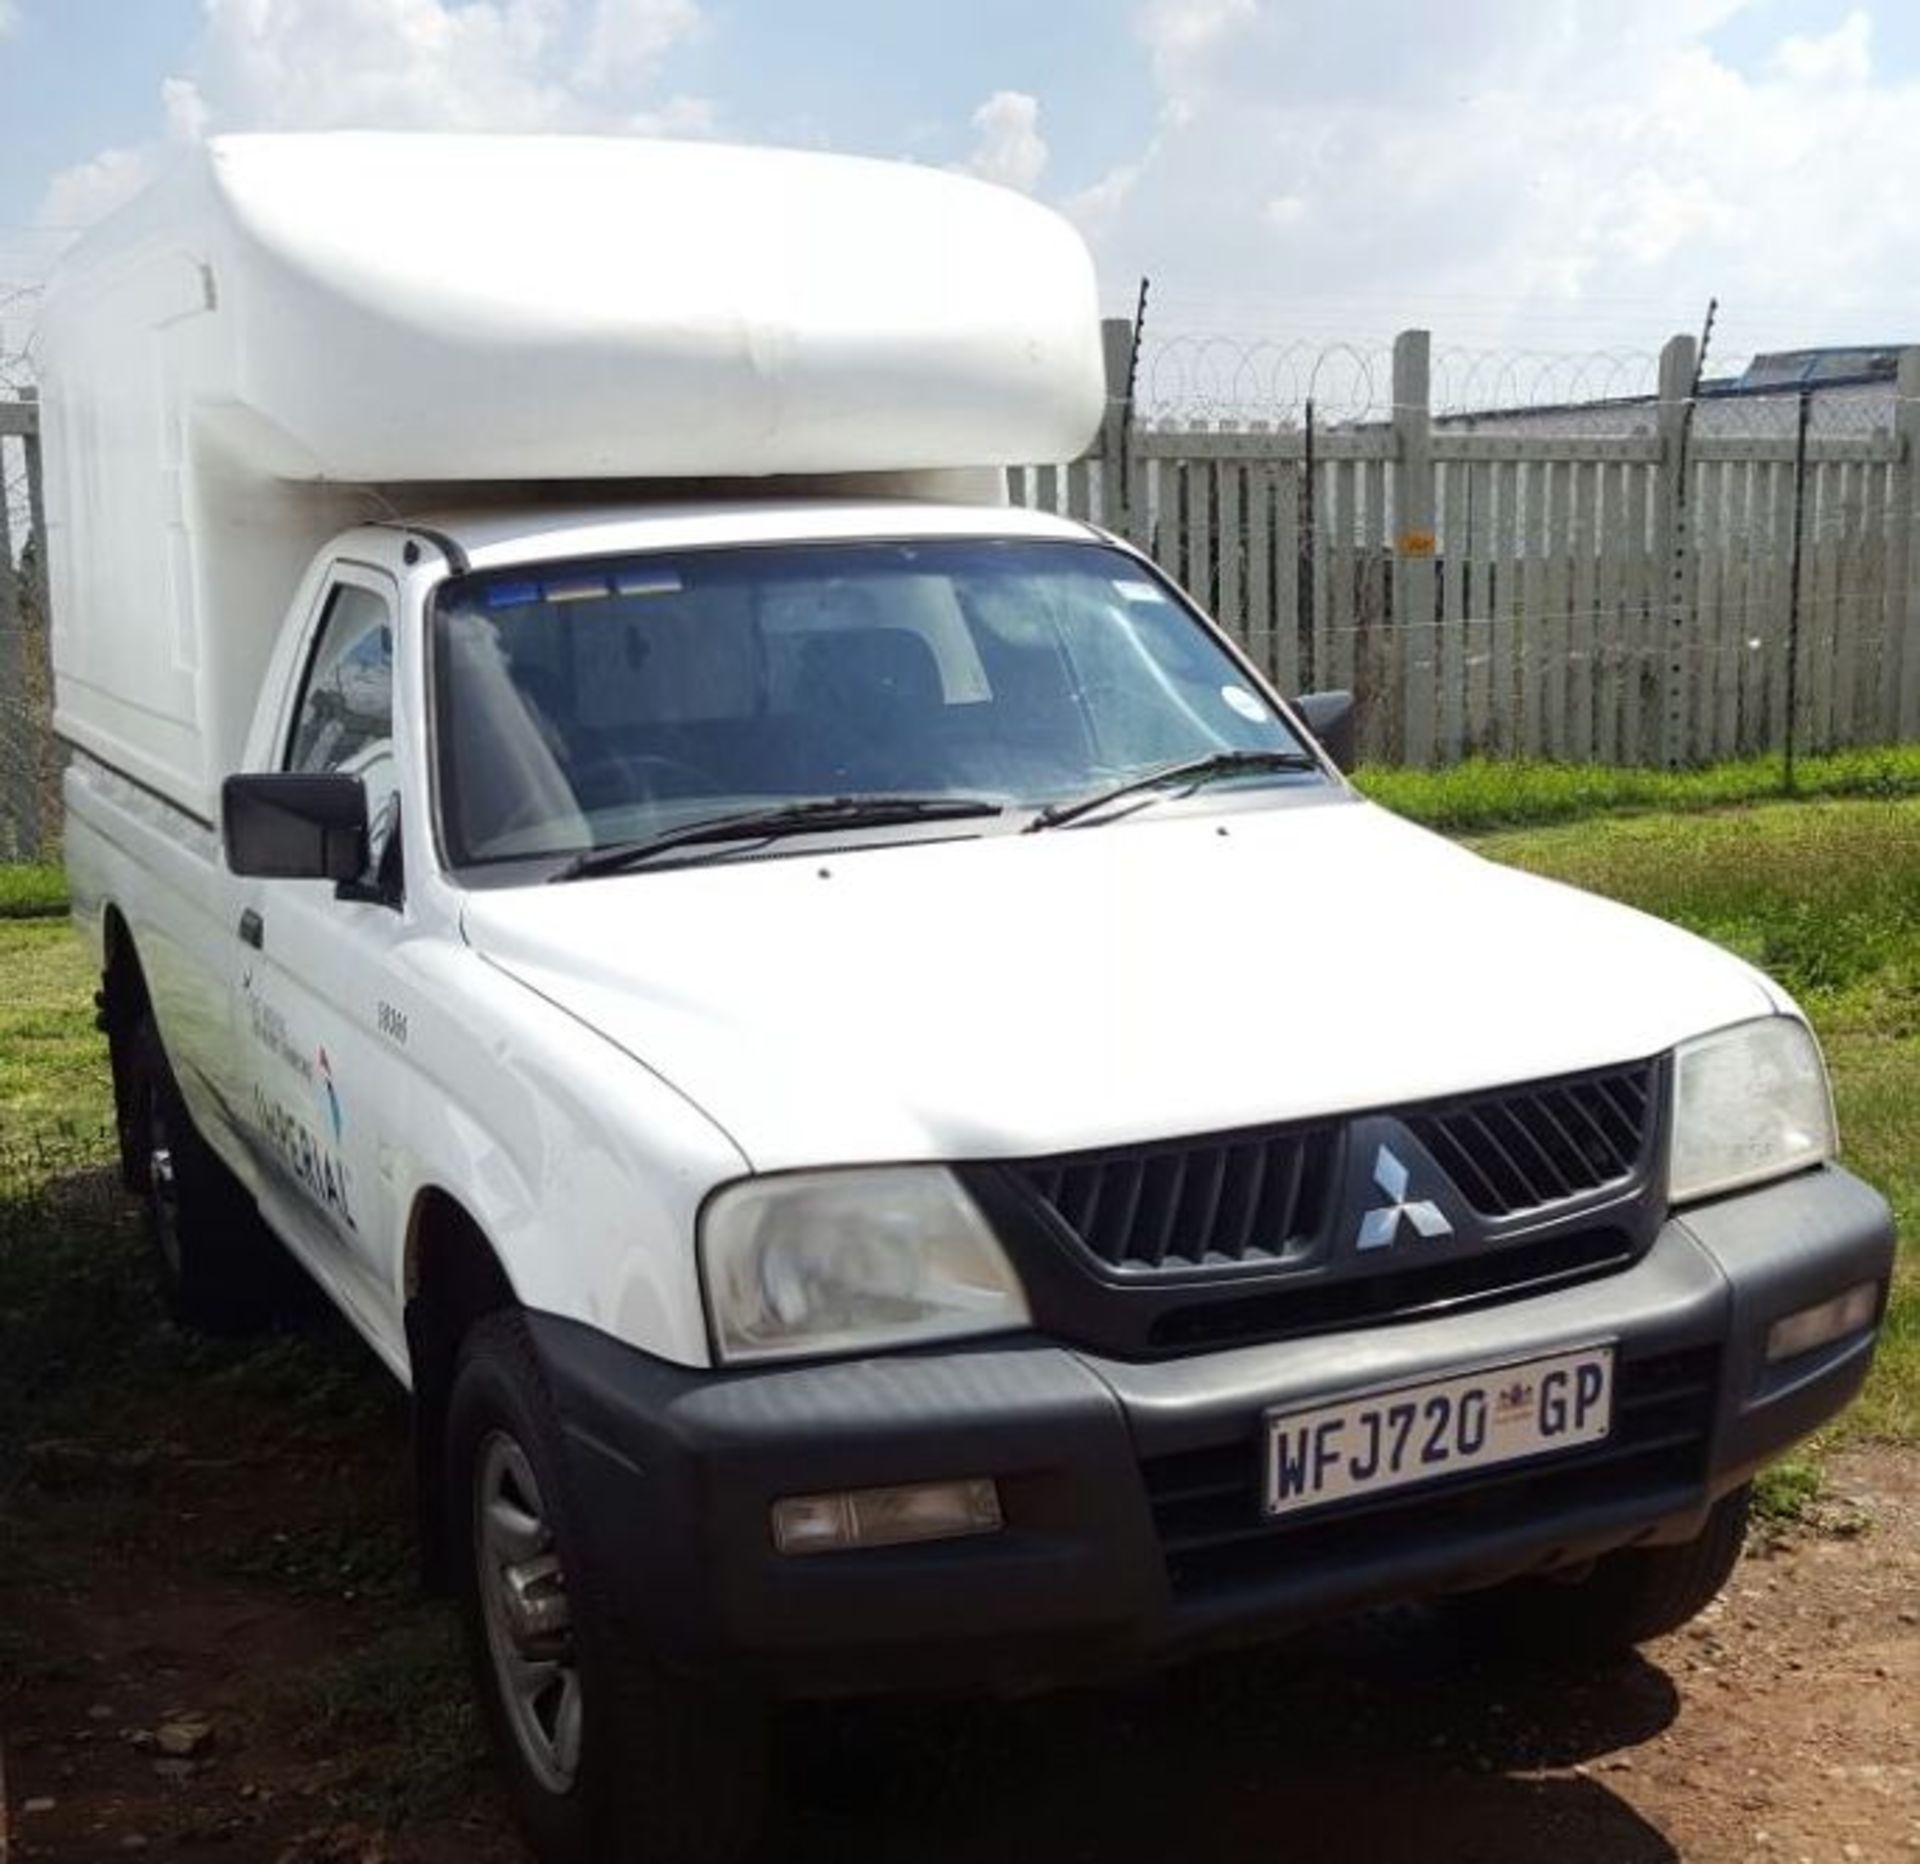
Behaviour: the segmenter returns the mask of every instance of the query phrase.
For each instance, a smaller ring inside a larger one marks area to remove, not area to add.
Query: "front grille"
[[[1129,1359],[1371,1326],[1545,1292],[1628,1269],[1647,1249],[1665,1216],[1655,1164],[1665,1101],[1665,1064],[1655,1060],[1289,1125],[1202,1134],[966,1168],[968,1182],[1019,1256],[1036,1324],[1062,1340]],[[1370,1218],[1394,1217],[1388,1241],[1363,1244]],[[1414,1217],[1432,1199],[1446,1220],[1439,1235]]]
[[[1285,1259],[1291,1248],[1318,1233],[1324,1219],[1337,1149],[1337,1129],[1326,1126],[1223,1135],[1017,1163],[1011,1169],[1098,1258],[1116,1269],[1189,1268]]]
[[[1593,1193],[1633,1176],[1643,1156],[1655,1105],[1653,1064],[1648,1062],[1554,1082],[1541,1083],[1410,1113],[1405,1122],[1478,1214],[1496,1219],[1539,1209]]]
[[[1685,1489],[1701,1480],[1718,1376],[1718,1348],[1707,1347],[1622,1362],[1617,1366],[1614,1429],[1609,1439],[1553,1459],[1502,1466],[1418,1490],[1402,1490],[1293,1521],[1268,1521],[1259,1494],[1262,1419],[1254,1418],[1230,1442],[1142,1459],[1142,1471],[1171,1583],[1177,1593],[1191,1593],[1368,1557],[1400,1533],[1438,1540],[1453,1532],[1495,1531],[1573,1508]]]

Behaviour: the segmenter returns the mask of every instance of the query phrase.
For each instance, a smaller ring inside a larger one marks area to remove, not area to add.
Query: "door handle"
[[[261,915],[256,909],[249,907],[242,911],[238,927],[239,938],[253,948],[259,949],[263,947],[264,925]]]

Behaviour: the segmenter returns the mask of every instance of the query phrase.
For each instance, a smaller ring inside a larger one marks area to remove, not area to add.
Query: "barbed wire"
[[[40,293],[37,284],[0,283],[0,397],[13,398],[32,386],[35,377],[27,344]],[[32,508],[24,450],[18,441],[0,441],[0,497],[4,498],[7,535],[17,562],[31,532]]]
[[[1278,338],[1224,330],[1154,327],[1150,317],[1142,342],[1135,387],[1136,419],[1154,428],[1301,428],[1309,405],[1321,430],[1384,425],[1393,414],[1393,343],[1387,338]],[[1567,350],[1437,345],[1431,350],[1429,406],[1437,424],[1482,432],[1604,438],[1656,432],[1659,353],[1631,346]],[[1799,384],[1748,389],[1742,379],[1753,358],[1720,354],[1698,401],[1692,431],[1694,438],[1794,435]],[[1890,375],[1812,381],[1810,432],[1816,437],[1867,436],[1892,430],[1897,387]]]
[[[30,331],[40,296],[40,287],[34,284],[0,283],[0,392],[17,394],[21,388],[32,385],[33,376],[28,349]]]
[[[52,847],[50,825],[57,821],[56,756],[49,726],[51,698],[45,644],[26,554],[32,542],[34,508],[25,446],[17,439],[0,439],[0,486],[11,558],[0,563],[7,598],[0,606],[0,740],[0,861],[44,857]],[[36,284],[0,282],[0,398],[13,399],[34,384],[28,339],[40,295]]]
[[[1302,424],[1309,401],[1319,424],[1339,426],[1378,423],[1391,417],[1393,401],[1392,341],[1372,338],[1337,341],[1271,338],[1224,331],[1157,331],[1150,324],[1143,338],[1137,393],[1141,417],[1160,422]],[[1441,418],[1483,412],[1539,410],[1652,398],[1657,377],[1658,357],[1649,351],[1616,348],[1589,351],[1505,350],[1444,346],[1432,351],[1430,405]]]
[[[1198,423],[1264,421],[1282,427],[1300,425],[1308,401],[1314,404],[1316,419],[1327,423],[1356,423],[1387,418],[1391,411],[1391,344],[1367,340],[1329,344],[1315,341],[1251,338],[1225,333],[1155,331],[1150,321],[1142,339],[1136,394],[1139,417],[1150,421]]]
[[[1537,411],[1649,401],[1657,390],[1658,355],[1635,349],[1606,349],[1586,352],[1527,349],[1511,351],[1447,346],[1434,352],[1431,367],[1433,413],[1440,418],[1457,418],[1481,412]]]

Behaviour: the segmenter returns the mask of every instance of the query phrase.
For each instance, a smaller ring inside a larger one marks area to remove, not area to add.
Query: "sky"
[[[1076,219],[1094,248],[1109,309],[1126,309],[1150,276],[1150,331],[1160,341],[1224,332],[1272,343],[1373,345],[1414,324],[1467,351],[1646,354],[1720,300],[1716,352],[1920,337],[1920,6],[1896,0],[1316,0],[150,0],[0,0],[0,285],[39,277],[64,242],[198,138],[225,130],[344,127],[597,130],[824,147],[959,167],[1034,194]]]

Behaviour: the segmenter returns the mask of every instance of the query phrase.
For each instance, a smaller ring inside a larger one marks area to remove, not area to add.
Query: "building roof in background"
[[[1821,346],[1756,355],[1739,375],[1703,379],[1694,418],[1694,434],[1727,437],[1792,432],[1799,391],[1812,391],[1810,430],[1824,436],[1866,435],[1893,427],[1899,359],[1907,344]],[[1453,411],[1436,417],[1436,425],[1470,428],[1477,432],[1550,434],[1571,437],[1603,437],[1654,433],[1658,403],[1652,394],[1535,406]]]
[[[1831,385],[1845,381],[1892,380],[1896,375],[1903,344],[1828,346],[1755,355],[1741,375],[1731,380],[1730,390],[1749,391]]]

